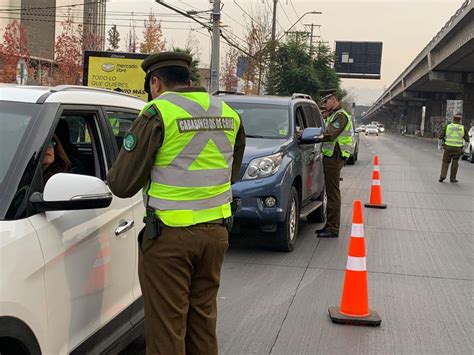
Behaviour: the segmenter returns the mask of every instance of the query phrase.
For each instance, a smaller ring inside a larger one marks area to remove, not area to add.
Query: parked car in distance
[[[468,133],[469,137],[469,143],[464,146],[464,153],[462,157],[463,160],[467,160],[472,163],[474,163],[474,126],[472,126],[469,131]]]
[[[121,93],[85,87],[63,86],[53,88],[9,85],[0,85],[0,194],[0,278],[2,285],[0,295],[0,354],[99,354],[105,350],[117,353],[130,342],[139,337],[143,320],[143,303],[137,276],[137,235],[141,228],[144,211],[141,192],[130,198],[123,199],[113,196],[105,182],[106,176],[122,145],[124,135],[146,102]],[[50,175],[44,176],[42,166],[45,160],[52,164],[57,163],[69,167],[65,170],[52,170]]]
[[[379,131],[376,125],[368,125],[366,129],[365,134],[366,136],[370,135],[374,135],[378,136],[379,135]]]
[[[352,139],[351,154],[350,156],[347,160],[347,164],[350,165],[354,165],[355,163],[358,159],[359,141],[360,141],[359,132],[356,127],[354,118],[352,117],[351,116],[352,122],[352,129],[351,127]]]
[[[378,124],[377,126],[379,133],[383,133],[385,130],[385,128],[383,124]]]
[[[298,233],[299,218],[305,218],[310,222],[325,222],[327,201],[324,178],[321,142],[324,124],[318,107],[309,95],[295,94],[291,97],[253,96],[226,94],[221,96],[223,100],[238,112],[242,119],[246,133],[246,147],[239,179],[232,187],[234,198],[240,199],[240,208],[234,216],[234,233],[238,233],[242,226],[250,226],[261,231],[266,245],[274,249],[285,251],[293,251]]]

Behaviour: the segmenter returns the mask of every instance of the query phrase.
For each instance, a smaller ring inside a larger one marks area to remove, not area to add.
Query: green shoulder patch
[[[137,138],[135,134],[131,132],[127,132],[124,137],[123,144],[123,148],[128,152],[129,152],[133,151],[136,146],[137,142]]]
[[[155,105],[153,104],[145,110],[141,115],[148,119],[152,119],[154,117],[158,114],[158,111]]]

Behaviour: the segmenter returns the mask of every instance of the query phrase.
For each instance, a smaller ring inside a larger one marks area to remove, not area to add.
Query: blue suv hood
[[[246,138],[246,144],[244,156],[243,160],[243,164],[248,164],[252,159],[272,154],[282,150],[282,146],[286,145],[288,141],[287,139],[275,139],[253,138]]]

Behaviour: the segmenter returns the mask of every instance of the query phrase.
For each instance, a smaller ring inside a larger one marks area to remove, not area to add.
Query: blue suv
[[[246,134],[246,147],[239,181],[232,186],[234,198],[240,199],[240,209],[236,212],[234,222],[234,231],[238,232],[241,226],[254,225],[269,236],[269,246],[278,250],[293,251],[298,232],[299,218],[305,218],[311,222],[325,223],[327,200],[325,189],[321,145],[322,134],[324,129],[323,122],[319,109],[309,95],[295,94],[291,97],[249,96],[230,94],[221,98],[241,115]]]

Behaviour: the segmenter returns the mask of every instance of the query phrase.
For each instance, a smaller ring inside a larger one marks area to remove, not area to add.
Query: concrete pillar
[[[463,118],[462,123],[469,129],[471,125],[472,127],[474,124],[474,84],[470,83],[471,84],[464,84],[463,97]]]
[[[429,99],[426,103],[425,119],[424,126],[424,137],[434,137],[433,117],[445,117],[445,112],[443,112],[443,100],[437,100]]]
[[[416,131],[420,129],[420,127],[422,116],[422,106],[408,106],[407,108],[406,125],[406,133],[409,134],[415,134],[415,130]]]

